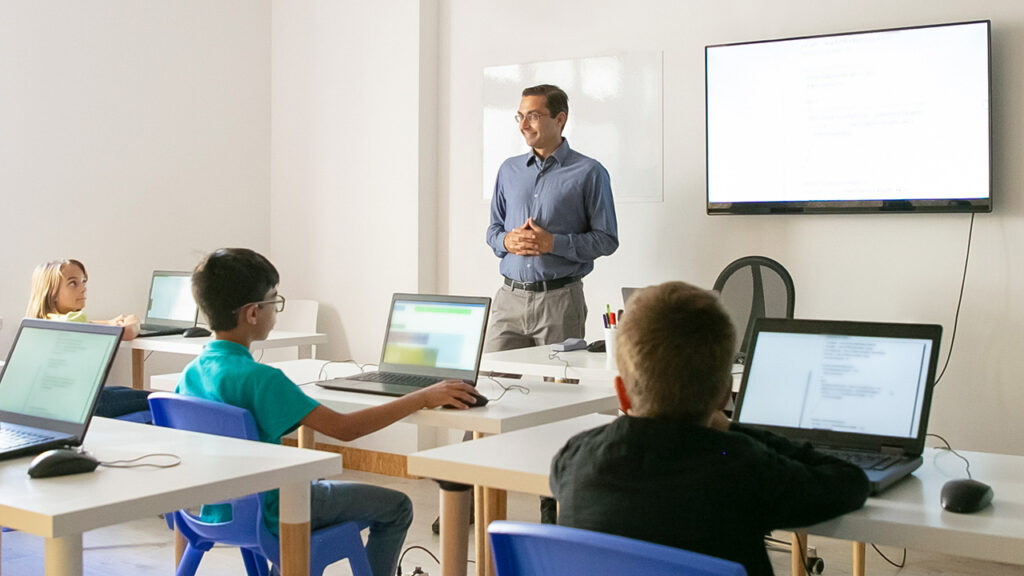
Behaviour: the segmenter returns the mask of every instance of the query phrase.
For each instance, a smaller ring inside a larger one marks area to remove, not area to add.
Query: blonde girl
[[[86,298],[88,275],[81,261],[73,259],[48,261],[36,267],[33,273],[31,294],[26,316],[30,318],[36,318],[67,321],[88,322],[84,310]],[[135,315],[120,315],[108,321],[94,321],[94,323],[116,325],[124,327],[123,340],[131,340],[139,334],[139,323]]]

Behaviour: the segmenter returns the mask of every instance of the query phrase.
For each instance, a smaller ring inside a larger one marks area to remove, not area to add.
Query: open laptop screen
[[[197,311],[191,288],[191,272],[178,272],[156,271],[153,275],[146,319],[146,323],[152,323],[172,326],[189,327],[195,323]]]
[[[488,305],[484,302],[465,302],[413,300],[396,297],[393,302],[383,354],[382,365],[460,370],[475,372],[479,359],[480,348],[487,319]]]
[[[66,330],[23,325],[0,378],[0,412],[62,421],[77,424],[84,424],[90,415],[99,388],[103,386],[120,338],[120,329],[86,326]],[[79,331],[89,327],[91,331]]]
[[[883,436],[915,437],[920,426],[921,406],[927,381],[931,340],[824,334],[803,334],[759,332],[755,355],[749,364],[750,376],[748,380],[742,422],[751,424],[862,433]]]

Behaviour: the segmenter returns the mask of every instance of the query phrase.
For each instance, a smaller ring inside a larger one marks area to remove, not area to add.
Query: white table
[[[281,554],[283,575],[308,574],[310,480],[341,473],[343,459],[338,455],[94,417],[84,447],[101,461],[125,459],[156,452],[177,453],[182,459],[181,465],[166,469],[141,468],[127,469],[99,467],[95,473],[31,480],[26,473],[31,457],[0,462],[0,525],[45,537],[45,575],[50,576],[77,576],[83,574],[82,532],[93,529],[260,491],[280,488]]]
[[[596,353],[583,350],[577,350],[569,352],[560,352],[553,359],[550,345],[532,347],[486,353],[481,356],[481,370],[503,373],[520,374],[564,379],[568,378],[611,383],[619,373],[616,367],[608,363],[607,353],[601,352]],[[733,392],[738,393],[743,371],[743,365],[735,364],[733,368]]]
[[[960,515],[942,510],[939,504],[940,489],[947,480],[964,477],[964,463],[946,451],[930,448],[924,453],[924,465],[911,476],[878,496],[870,498],[862,509],[805,529],[807,533],[860,542],[872,542],[1024,565],[1024,457],[972,452],[960,452],[970,460],[973,476],[993,486],[995,497],[993,506],[973,515]],[[559,448],[573,435],[611,421],[609,416],[590,415],[461,444],[441,447],[410,455],[408,459],[408,473],[453,482],[472,483],[502,490],[551,496],[548,481],[551,460]],[[446,563],[442,556],[442,575],[463,574],[464,568]],[[803,574],[798,547],[794,553],[794,576]],[[863,574],[863,559],[858,563],[855,558],[855,573]],[[478,567],[485,557],[478,552]]]
[[[147,352],[164,352],[197,356],[201,353],[204,346],[211,341],[214,337],[186,338],[180,335],[137,338],[129,342],[132,349],[132,388],[141,389],[145,387],[144,376],[144,364]],[[328,335],[321,333],[304,333],[273,330],[265,340],[255,342],[251,345],[253,350],[297,346],[299,358],[311,358],[313,345],[326,344]]]

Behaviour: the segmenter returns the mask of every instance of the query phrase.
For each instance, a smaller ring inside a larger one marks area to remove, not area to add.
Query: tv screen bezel
[[[991,19],[966,21],[814,35],[710,45],[705,46],[705,189],[706,211],[708,215],[816,214],[875,213],[987,213],[993,211],[992,130],[992,40]],[[988,196],[983,198],[903,199],[867,200],[737,202],[711,202],[708,97],[708,71],[707,66],[709,50],[716,48],[879,33],[967,25],[985,24],[987,37],[988,121]]]

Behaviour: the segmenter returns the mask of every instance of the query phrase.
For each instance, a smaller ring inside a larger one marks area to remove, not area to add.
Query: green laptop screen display
[[[118,340],[116,336],[109,335],[23,327],[0,382],[0,410],[15,413],[83,424],[89,414],[96,389],[103,384],[106,368]]]

